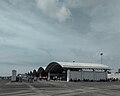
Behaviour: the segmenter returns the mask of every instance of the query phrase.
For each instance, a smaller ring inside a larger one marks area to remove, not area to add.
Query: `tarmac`
[[[0,96],[120,96],[120,82],[73,82],[57,81],[39,81],[31,83],[27,82],[11,82],[7,80],[1,80],[0,83]]]

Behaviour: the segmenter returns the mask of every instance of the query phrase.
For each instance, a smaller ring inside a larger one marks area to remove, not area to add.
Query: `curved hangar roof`
[[[62,71],[63,68],[86,68],[99,69],[105,69],[110,70],[111,68],[109,66],[101,64],[89,63],[84,63],[70,62],[51,62],[46,68],[46,72],[49,72],[47,71],[52,72],[56,70],[57,72],[58,70]]]
[[[110,69],[110,67],[106,65],[101,64],[89,63],[84,63],[70,62],[56,62],[59,64],[64,68],[90,68],[103,69]]]

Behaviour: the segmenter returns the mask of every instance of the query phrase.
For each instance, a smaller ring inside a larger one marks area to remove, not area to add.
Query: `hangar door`
[[[82,72],[80,71],[70,71],[70,79],[75,80],[79,80],[77,79],[82,80],[81,76],[82,78]]]
[[[92,71],[84,71],[83,74],[83,80],[94,80],[94,72]]]
[[[106,72],[95,72],[95,80],[106,80],[107,76]]]

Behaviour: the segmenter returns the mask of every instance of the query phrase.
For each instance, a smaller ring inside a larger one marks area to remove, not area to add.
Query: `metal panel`
[[[106,80],[107,76],[106,78],[106,72],[95,72],[95,80]]]
[[[106,72],[102,72],[90,71],[70,71],[70,73],[69,78],[73,80],[106,80],[107,76],[106,77],[107,73]]]
[[[82,77],[81,73],[82,75],[81,71],[70,71],[70,79],[75,80],[82,80],[82,78],[80,77]]]
[[[94,72],[92,71],[84,71],[83,74],[83,80],[94,80]]]

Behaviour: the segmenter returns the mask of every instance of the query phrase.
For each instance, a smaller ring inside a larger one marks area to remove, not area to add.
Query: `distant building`
[[[84,80],[91,81],[96,81],[103,80],[107,80],[108,77],[107,76],[109,70],[111,70],[111,68],[105,65],[101,64],[85,63],[69,62],[52,62],[46,67],[45,71],[47,72],[48,80],[64,80],[68,81],[68,82],[72,80],[76,80],[79,81],[77,80],[84,81]]]
[[[12,74],[11,81],[16,81],[16,77],[17,71],[16,70],[12,70]]]
[[[120,80],[120,73],[110,73],[112,74],[108,74],[108,78],[111,79],[116,79]]]
[[[120,73],[120,67],[118,70],[118,73]]]

